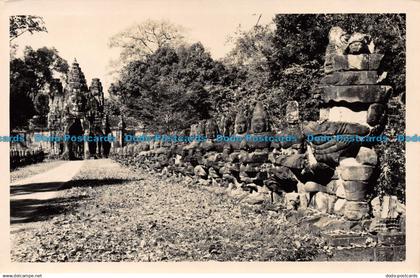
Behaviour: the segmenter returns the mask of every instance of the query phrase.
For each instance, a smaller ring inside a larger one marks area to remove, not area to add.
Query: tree
[[[189,46],[184,45],[177,48],[169,47],[162,47],[152,54],[147,56],[144,60],[134,61],[125,66],[121,72],[119,81],[110,89],[110,95],[115,97],[127,110],[127,115],[133,116],[143,123],[146,128],[151,131],[164,131],[181,130],[200,120],[209,118],[214,108],[212,92],[208,90],[209,86],[223,86],[229,83],[229,75],[222,63],[213,60],[210,55],[204,48],[201,43],[196,43]]]
[[[35,32],[47,32],[44,22],[42,18],[38,16],[24,15],[9,16],[9,35],[10,41],[9,39],[10,49],[10,58],[12,59],[15,57],[18,45],[12,41],[27,32],[32,34]]]
[[[17,15],[13,16],[10,16],[9,21],[10,27],[9,31],[10,41],[12,41],[23,34],[27,32],[31,33],[32,34],[35,32],[47,32],[47,30],[45,26],[45,24],[42,17],[29,15]]]
[[[10,112],[11,130],[18,127],[26,127],[29,121],[35,114],[45,118],[48,112],[47,99],[46,95],[48,94],[49,87],[57,76],[65,77],[68,70],[68,65],[66,61],[60,57],[58,52],[55,48],[50,49],[45,47],[35,50],[30,47],[25,47],[23,58],[16,58],[11,60],[10,65]]]
[[[109,39],[109,46],[112,48],[116,47],[121,48],[119,61],[123,66],[132,61],[145,60],[147,56],[153,54],[158,49],[164,47],[176,47],[183,43],[184,36],[183,35],[184,28],[182,27],[163,20],[159,21],[152,20],[148,20],[138,24],[136,24],[116,34]]]

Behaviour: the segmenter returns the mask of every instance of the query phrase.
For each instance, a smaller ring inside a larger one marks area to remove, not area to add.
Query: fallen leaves
[[[191,187],[178,183],[169,182],[152,174],[129,169],[109,160],[93,160],[87,162],[79,174],[61,194],[63,198],[86,196],[71,204],[71,208],[63,213],[45,221],[21,225],[31,225],[34,229],[22,229],[12,235],[12,260],[20,262],[108,262],[131,261],[264,261],[310,260],[323,250],[323,242],[321,238],[313,236],[310,231],[287,221],[282,213],[238,203],[233,199],[221,194],[214,194],[198,187]]]

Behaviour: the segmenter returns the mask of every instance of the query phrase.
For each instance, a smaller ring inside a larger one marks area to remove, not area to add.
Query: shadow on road
[[[80,180],[72,180],[63,184],[58,183],[54,182],[42,183],[36,183],[26,184],[15,186],[11,186],[10,191],[10,196],[38,193],[64,190],[69,189],[75,187],[96,187],[100,186],[109,185],[121,184],[130,180],[124,179],[103,179],[99,180],[93,179],[82,179]]]
[[[114,185],[121,184],[127,181],[132,181],[127,179],[78,179],[63,183],[54,182],[38,183],[11,186],[10,191],[11,200],[10,201],[10,224],[34,222],[47,220],[55,215],[65,213],[75,208],[80,200],[81,200],[87,197],[83,196],[64,198],[60,197],[44,198],[39,198],[34,194],[65,190],[73,188],[94,187],[109,185]],[[26,199],[24,195],[28,195]]]
[[[83,196],[77,196],[79,197],[59,198],[55,198],[43,200],[35,199],[19,199],[10,201],[10,224],[25,223],[31,222],[42,221],[49,219],[49,218],[59,214],[68,212],[70,210],[77,204],[77,202],[87,197]]]

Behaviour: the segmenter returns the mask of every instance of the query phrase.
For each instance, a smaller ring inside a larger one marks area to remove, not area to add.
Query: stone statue
[[[345,53],[355,55],[362,54],[366,54],[370,53],[369,47],[368,46],[371,41],[371,37],[368,35],[360,33],[353,33],[348,40],[347,44],[349,45],[346,48]]]
[[[253,115],[251,121],[251,126],[250,133],[256,134],[270,131],[270,128],[268,120],[268,115],[265,110],[261,102],[258,102],[255,107],[253,113]]]
[[[329,43],[326,50],[324,67],[325,71],[325,73],[329,73],[332,72],[332,61],[334,57],[334,55],[343,55],[345,50],[348,45],[347,41],[348,41],[349,36],[346,31],[345,31],[341,28],[337,26],[331,28],[328,35]]]

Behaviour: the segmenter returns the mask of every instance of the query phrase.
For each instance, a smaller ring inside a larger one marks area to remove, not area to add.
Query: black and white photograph
[[[407,14],[403,12],[365,13],[286,13],[274,10],[222,10],[206,1],[173,1],[173,10],[148,1],[111,1],[102,5],[113,12],[99,13],[45,12],[8,14],[9,46],[8,133],[1,134],[2,145],[8,147],[10,176],[8,187],[10,263],[239,262],[324,262],[387,262],[402,263],[407,260],[406,225],[417,213],[407,214],[408,200],[406,174],[406,144],[418,144],[419,136],[406,131]]]

